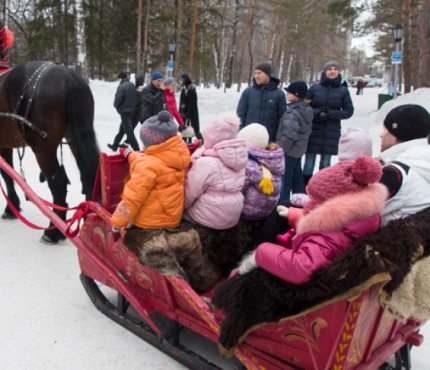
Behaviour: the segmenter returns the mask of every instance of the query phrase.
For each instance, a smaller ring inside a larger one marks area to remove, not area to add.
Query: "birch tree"
[[[86,40],[84,19],[82,3],[82,0],[75,0],[74,7],[75,5],[75,16],[76,14],[75,23],[76,40],[77,58],[77,70],[80,75],[88,82],[89,77],[88,72],[87,60],[86,45]]]

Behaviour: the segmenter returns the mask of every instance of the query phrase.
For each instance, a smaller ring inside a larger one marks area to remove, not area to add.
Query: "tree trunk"
[[[194,49],[195,45],[196,30],[196,26],[198,11],[198,0],[194,0],[194,8],[192,24],[191,36],[190,47],[189,67],[189,71],[187,72],[191,73],[193,65]]]
[[[273,48],[272,43],[274,31],[276,20],[276,12],[278,4],[276,3],[275,2],[274,7],[272,17],[270,34],[268,44],[267,58],[270,60],[272,58],[272,54]]]
[[[419,85],[416,87],[430,87],[430,0],[421,0],[420,21],[420,34],[421,56]]]
[[[240,92],[241,86],[241,80],[243,64],[243,58],[245,53],[248,33],[252,7],[252,0],[249,0],[248,5],[247,17],[245,26],[245,30],[243,43],[242,48],[239,65],[238,76],[238,81],[237,92]]]
[[[233,25],[232,47],[231,53],[229,58],[227,75],[227,79],[225,87],[227,88],[231,88],[233,81],[233,70],[236,53],[237,35],[237,27],[239,20],[239,11],[238,13],[239,5],[239,0],[235,0],[235,13]]]
[[[403,59],[403,68],[404,92],[410,92],[411,82],[411,68],[410,45],[410,29],[409,25],[410,19],[410,9],[409,0],[405,0],[404,5],[403,24],[404,22],[403,54],[404,58]],[[399,85],[401,86],[401,80],[399,77]],[[398,90],[401,91],[401,88]]]
[[[84,17],[83,13],[82,0],[75,0],[75,12],[76,16],[75,23],[76,41],[77,53],[77,70],[80,75],[88,82],[89,77],[88,74],[87,58],[86,47],[86,41],[85,28]]]
[[[151,5],[151,1],[147,0],[147,4],[145,20],[144,42],[144,46],[142,62],[142,73],[145,74],[146,70],[146,65],[148,57],[148,43],[149,23],[149,18]]]
[[[142,28],[143,6],[143,0],[138,0],[138,5],[137,26],[137,32],[136,53],[136,71],[138,74],[141,70],[142,60]]]
[[[410,7],[410,56],[411,64],[410,62],[411,80],[411,90],[417,88],[418,84],[419,57],[420,51],[419,43],[418,42],[419,40],[418,17],[417,5],[418,6],[417,0],[411,0]]]
[[[174,67],[173,76],[175,71],[178,72],[180,71],[180,67],[181,45],[182,24],[183,18],[183,2],[182,0],[178,0],[177,3],[177,17],[176,42],[176,48],[174,58]]]

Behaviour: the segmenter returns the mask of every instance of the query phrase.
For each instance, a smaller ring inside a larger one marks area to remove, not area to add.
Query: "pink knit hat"
[[[204,140],[204,145],[206,149],[211,149],[215,145],[220,142],[226,140],[231,140],[236,138],[238,133],[239,129],[240,120],[235,113],[227,113],[222,117],[218,118],[213,122],[206,126],[202,133]]]
[[[307,194],[309,195],[314,204],[323,202],[330,198],[334,197],[338,195],[357,192],[363,189],[368,185],[378,182],[382,175],[382,168],[379,161],[368,156],[362,156],[357,158],[355,162],[351,161],[342,161],[330,167],[325,168],[317,172],[310,180],[306,189]]]

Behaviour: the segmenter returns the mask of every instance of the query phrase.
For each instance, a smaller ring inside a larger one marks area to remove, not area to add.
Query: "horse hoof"
[[[43,234],[40,240],[41,243],[47,245],[55,245],[59,242],[57,241],[55,241],[48,236],[44,234],[44,236]]]
[[[3,219],[8,219],[12,220],[13,219],[17,219],[17,218],[14,214],[10,214],[6,212],[4,212],[1,217]]]

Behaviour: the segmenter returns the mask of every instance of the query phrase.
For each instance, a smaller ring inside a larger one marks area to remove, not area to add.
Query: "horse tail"
[[[86,196],[87,200],[91,198],[99,162],[99,150],[94,129],[94,100],[89,86],[82,77],[75,72],[71,71],[71,74],[66,83],[67,90],[67,106],[68,128],[71,149],[75,158],[80,172],[83,189],[82,190]]]

